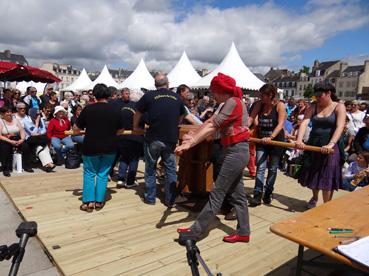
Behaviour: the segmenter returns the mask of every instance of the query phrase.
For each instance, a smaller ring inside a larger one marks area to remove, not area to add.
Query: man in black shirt
[[[119,188],[123,187],[130,188],[137,186],[136,177],[139,159],[143,152],[143,135],[124,135],[119,138],[119,155],[120,161],[118,173],[118,178],[117,187]],[[136,103],[130,100],[130,91],[127,87],[122,90],[122,98],[117,100],[116,103],[120,110],[123,123],[123,129],[128,130],[133,130],[133,117],[135,113]]]
[[[178,124],[185,112],[184,105],[179,96],[179,95],[169,90],[168,78],[164,74],[158,73],[155,77],[155,85],[158,90],[147,92],[139,101],[136,106],[136,112],[134,116],[134,129],[139,129],[139,123],[143,113],[147,112],[147,118],[149,127],[145,136],[144,152],[145,156],[145,183],[146,187],[144,195],[144,202],[148,204],[155,204],[156,196],[156,167],[159,156],[163,161],[166,176],[165,183],[165,198],[164,203],[168,206],[173,206],[176,196],[176,184],[177,180],[176,171],[176,159],[174,154],[174,150],[178,139]]]

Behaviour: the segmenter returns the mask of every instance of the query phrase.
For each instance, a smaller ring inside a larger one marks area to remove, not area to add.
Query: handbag
[[[78,168],[80,167],[81,159],[80,155],[74,150],[70,150],[66,153],[65,164],[65,168],[68,169],[73,169]]]

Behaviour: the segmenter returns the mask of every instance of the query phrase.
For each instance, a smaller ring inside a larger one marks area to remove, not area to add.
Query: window
[[[343,81],[340,81],[338,84],[339,88],[342,88],[343,86]]]
[[[346,87],[349,88],[351,85],[350,81],[347,81],[346,83]]]
[[[356,88],[357,84],[357,82],[356,81],[352,81],[352,87],[355,88]]]

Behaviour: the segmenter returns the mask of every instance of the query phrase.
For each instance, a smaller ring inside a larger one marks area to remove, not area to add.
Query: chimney
[[[11,58],[11,51],[9,50],[5,50],[4,53],[5,57],[10,60]]]
[[[313,68],[315,68],[319,67],[320,63],[319,60],[315,60],[314,63]]]
[[[345,69],[346,69],[348,65],[347,62],[340,62],[340,69],[339,70],[341,75],[342,73]]]
[[[364,72],[369,72],[369,60],[365,60],[364,65]]]

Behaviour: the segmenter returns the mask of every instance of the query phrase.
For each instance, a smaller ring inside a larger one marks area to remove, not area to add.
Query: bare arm
[[[141,128],[139,126],[140,121],[143,114],[141,112],[137,111],[136,111],[134,115],[133,122],[133,130],[140,130]]]
[[[261,103],[260,101],[256,103],[255,106],[252,111],[249,117],[248,118],[248,127],[249,127],[254,123],[255,123],[256,118],[260,111],[261,107]]]
[[[196,121],[193,117],[193,115],[191,114],[189,114],[185,116],[185,118],[190,124],[195,125],[200,125],[201,123]]]
[[[175,152],[175,153],[179,155],[183,153],[185,151],[191,148],[205,140],[207,137],[215,133],[216,132],[216,128],[212,122],[213,121],[207,121],[207,123],[205,123],[199,128],[200,129],[191,135],[192,136],[188,135],[187,137],[180,146],[176,147]]]
[[[335,110],[337,117],[336,123],[336,127],[335,131],[332,136],[330,141],[329,144],[336,144],[339,139],[341,136],[344,129],[345,124],[346,112],[345,107],[342,103],[338,103],[338,104]]]

